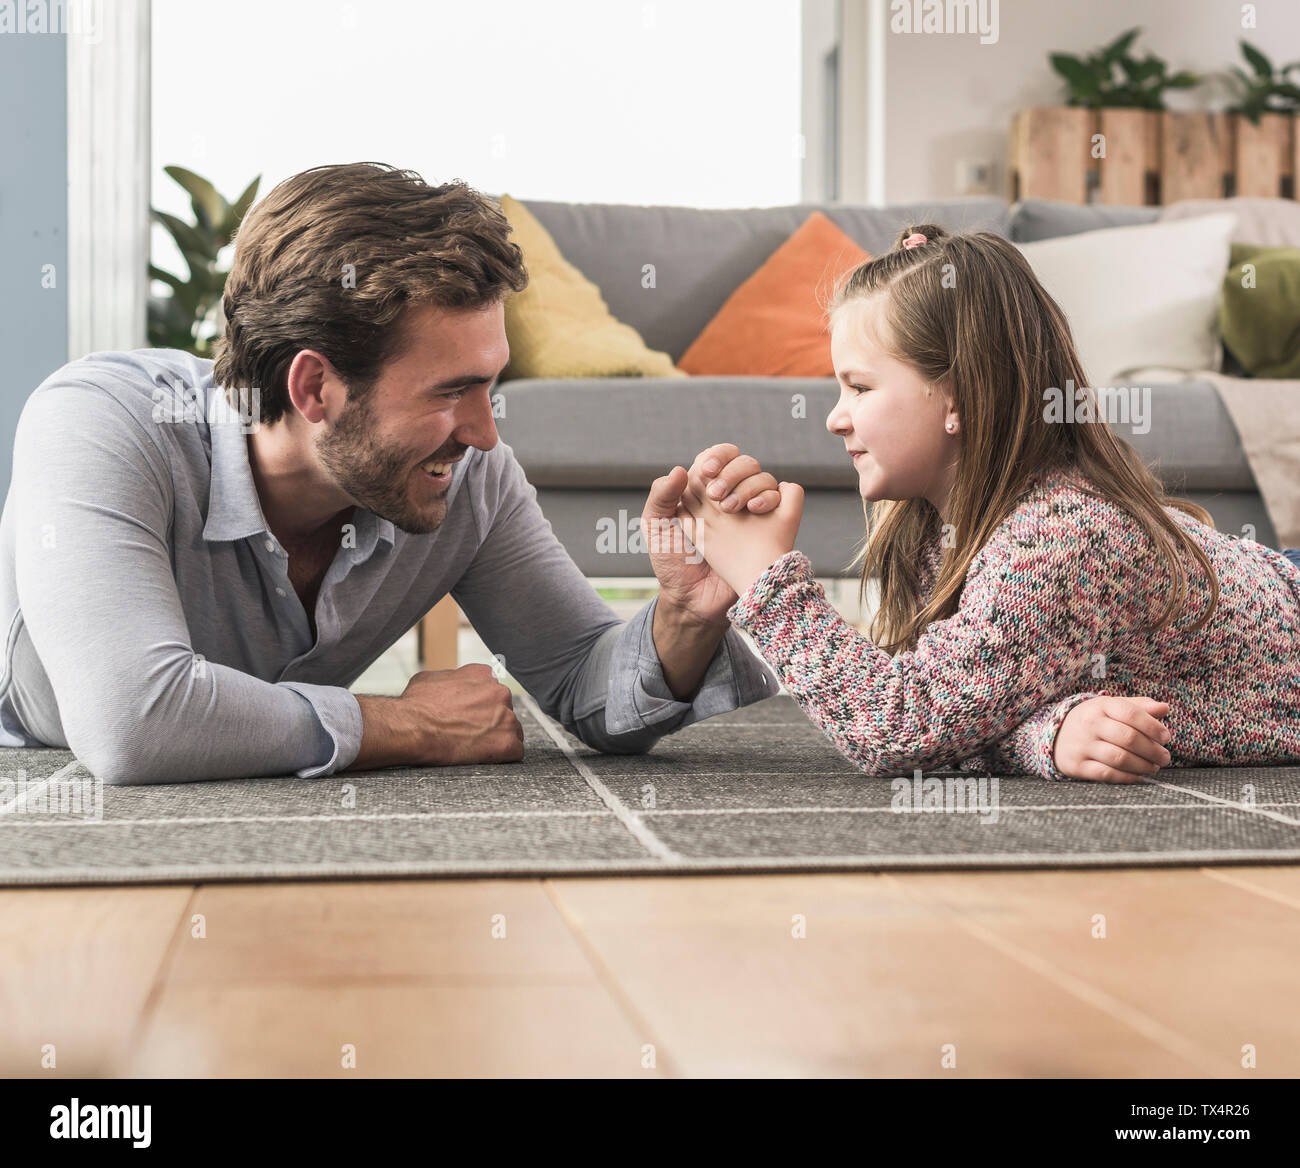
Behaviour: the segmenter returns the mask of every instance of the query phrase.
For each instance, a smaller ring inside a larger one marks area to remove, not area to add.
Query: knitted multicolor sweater
[[[1166,511],[1203,548],[1218,574],[1220,595],[1216,611],[1200,632],[1187,632],[1208,603],[1209,587],[1195,560],[1185,554],[1191,602],[1177,620],[1153,635],[1140,631],[1164,606],[1169,582],[1158,554],[1138,524],[1124,510],[1079,491],[1086,479],[1057,470],[1034,478],[1014,510],[972,560],[955,614],[929,624],[913,650],[891,657],[835,612],[803,552],[791,551],[769,566],[727,613],[734,624],[747,632],[810,718],[849,760],[866,773],[883,776],[946,767],[997,774],[1030,774],[1064,780],[1053,760],[1054,740],[1067,713],[1085,699],[1103,694],[1145,696],[1168,702],[1171,766],[1265,764],[1300,761],[1300,569],[1276,550],[1214,530],[1173,507]],[[932,572],[940,554],[936,542],[928,559]]]

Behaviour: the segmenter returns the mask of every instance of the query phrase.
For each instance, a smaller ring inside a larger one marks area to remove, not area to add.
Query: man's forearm
[[[652,630],[653,639],[665,681],[674,698],[681,701],[692,700],[730,624],[725,618],[719,622],[706,622],[665,602],[661,595],[655,609]]]

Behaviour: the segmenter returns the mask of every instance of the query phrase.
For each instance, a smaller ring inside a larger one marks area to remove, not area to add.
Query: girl
[[[739,597],[727,616],[750,636],[807,714],[857,767],[876,776],[961,764],[962,770],[1136,782],[1162,766],[1265,764],[1300,760],[1300,566],[1279,551],[1214,530],[1209,514],[1189,501],[1166,497],[1159,481],[1104,421],[1059,421],[1060,387],[1088,386],[1065,317],[1014,245],[991,233],[950,234],[928,223],[903,232],[893,250],[852,270],[830,306],[831,350],[841,396],[825,423],[854,461],[867,520],[861,582],[878,577],[882,596],[868,639],[837,615],[794,542],[802,510],[803,488],[781,482],[779,505],[763,514],[724,502],[738,476],[691,467],[678,514],[695,546]]]

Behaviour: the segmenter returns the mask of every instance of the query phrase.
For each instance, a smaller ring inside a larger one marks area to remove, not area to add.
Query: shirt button
[[[286,593],[284,589],[280,587],[276,587],[276,594],[282,597],[286,596]]]
[[[275,551],[276,547],[274,540],[268,539],[265,544],[266,550],[271,551]]]

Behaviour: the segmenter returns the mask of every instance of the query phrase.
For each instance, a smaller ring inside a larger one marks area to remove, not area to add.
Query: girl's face
[[[888,356],[878,341],[884,326],[882,297],[849,301],[834,314],[831,332],[832,359],[840,389],[840,397],[827,419],[827,430],[843,440],[848,451],[864,451],[854,458],[862,498],[871,501],[926,497],[946,520],[946,504],[954,481],[960,440],[960,421],[953,409],[953,400],[942,386],[930,387],[914,369]]]

